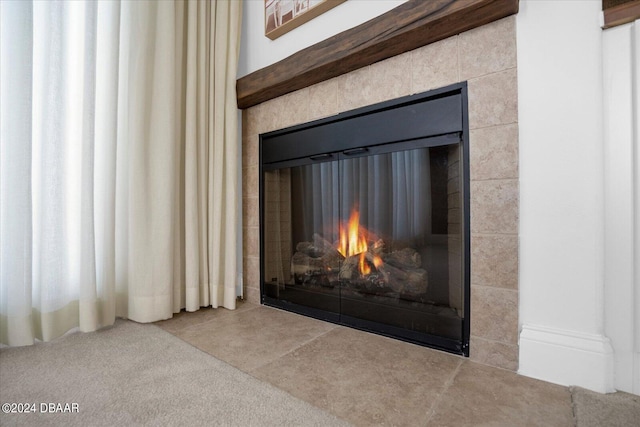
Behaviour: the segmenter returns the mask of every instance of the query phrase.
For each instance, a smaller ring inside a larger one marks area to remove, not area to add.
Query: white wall
[[[390,10],[407,0],[349,0],[330,10],[299,27],[272,41],[264,35],[264,0],[244,0],[243,11],[243,24],[238,73],[238,77],[242,77],[250,73],[279,61],[303,49],[341,32],[361,24]]]
[[[638,86],[640,82],[640,21],[606,30],[603,34],[604,144],[605,210],[605,334],[610,338],[614,349],[615,388],[640,395],[640,326],[637,322],[640,318],[640,216],[639,205],[640,177],[637,172],[637,167],[640,163],[638,145],[638,122],[640,118],[640,95]]]
[[[520,172],[520,373],[564,385],[578,385],[602,392],[613,391],[613,352],[609,341],[604,335],[604,179],[602,55],[601,1],[558,0],[552,1],[521,1],[517,20]]]

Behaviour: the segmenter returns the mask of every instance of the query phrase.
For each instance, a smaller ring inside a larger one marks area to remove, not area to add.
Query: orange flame
[[[361,274],[363,275],[367,275],[371,273],[371,269],[367,263],[366,261],[365,252],[360,253],[359,262],[359,269]]]
[[[343,226],[341,225],[339,231],[340,235],[338,251],[345,257],[353,256],[367,251],[368,249],[366,238],[360,230],[359,221],[359,212],[354,209],[348,222],[347,230],[345,231]]]
[[[383,262],[381,258],[379,256],[375,255],[374,255],[373,259],[373,263],[376,268],[380,268],[383,264]]]
[[[337,250],[346,258],[359,255],[359,260],[358,264],[359,270],[362,275],[367,275],[371,273],[371,269],[370,265],[367,261],[366,254],[368,250],[367,236],[368,232],[364,227],[360,227],[359,220],[359,212],[354,209],[351,215],[346,228],[341,224],[339,228],[339,238]],[[374,254],[372,262],[377,269],[383,264],[382,258]]]

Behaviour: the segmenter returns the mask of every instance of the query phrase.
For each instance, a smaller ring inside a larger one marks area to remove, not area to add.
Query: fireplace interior
[[[468,137],[466,84],[462,83],[438,90],[390,101],[260,136],[261,298],[263,303],[321,319],[469,356],[469,230]]]

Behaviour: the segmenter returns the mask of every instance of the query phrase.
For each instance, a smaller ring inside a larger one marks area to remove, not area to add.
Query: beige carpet
[[[0,412],[0,425],[112,426],[153,425],[171,426],[177,425],[274,426],[299,425],[320,426],[347,425],[343,421],[266,383],[260,381],[195,348],[154,325],[145,325],[119,320],[113,327],[91,333],[72,333],[51,342],[28,347],[0,349],[0,403],[36,403],[36,413],[6,414]],[[77,404],[78,411],[70,413],[40,413],[41,409],[50,409],[49,403],[63,404],[53,409],[74,409],[73,403]]]
[[[574,410],[574,415],[577,427],[635,427],[640,426],[640,396],[622,392],[618,392],[609,394],[601,394],[577,387],[571,387],[571,391]]]

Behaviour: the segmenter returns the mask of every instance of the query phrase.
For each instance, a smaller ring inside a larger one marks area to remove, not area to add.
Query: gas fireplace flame
[[[351,215],[346,228],[341,224],[339,228],[339,235],[340,235],[338,251],[346,258],[366,252],[368,248],[367,242],[363,232],[365,230],[360,230],[359,221],[359,212],[355,209]]]
[[[366,260],[366,257],[364,252],[363,251],[360,255],[359,262],[359,270],[362,275],[367,275],[371,273],[371,269],[368,264]]]
[[[355,256],[359,256],[358,267],[360,274],[364,276],[371,274],[371,263],[377,269],[383,265],[383,261],[378,255],[370,253],[369,249],[369,245],[367,241],[368,231],[359,225],[360,217],[358,210],[354,209],[346,226],[340,223],[339,232],[338,252],[346,258]]]

